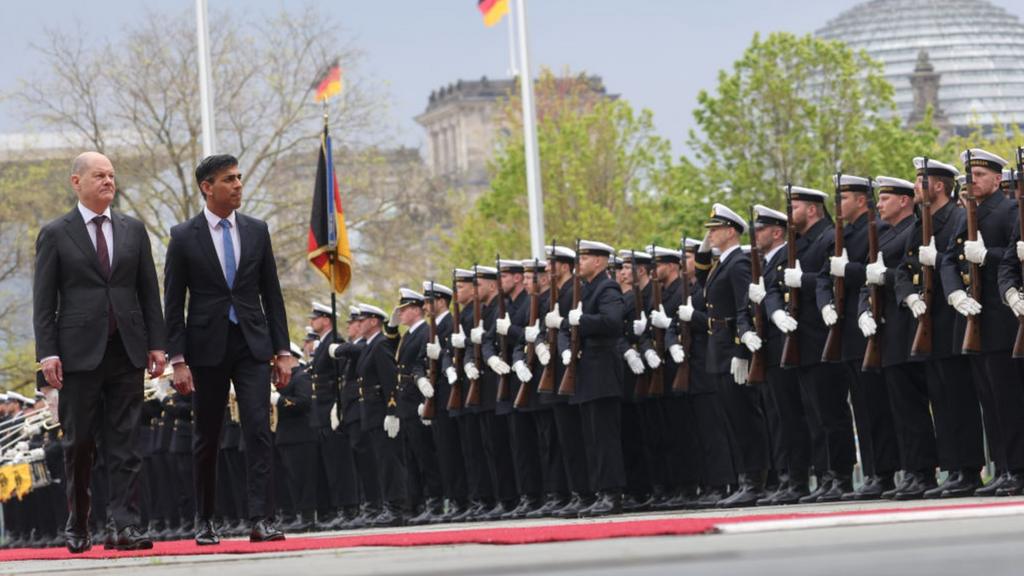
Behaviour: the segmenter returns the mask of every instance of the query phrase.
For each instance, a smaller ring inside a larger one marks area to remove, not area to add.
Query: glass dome
[[[987,126],[1000,122],[1024,125],[1024,27],[1018,17],[984,0],[872,0],[855,6],[831,20],[815,34],[822,38],[840,40],[857,50],[863,49],[873,58],[883,63],[886,77],[895,87],[895,99],[900,114],[906,119],[913,112],[914,96],[910,81],[921,50],[926,51],[936,73],[940,74],[938,94],[939,106],[955,130],[962,133],[971,123]]]

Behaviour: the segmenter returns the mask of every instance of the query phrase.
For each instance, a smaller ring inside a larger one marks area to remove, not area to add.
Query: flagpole
[[[522,98],[526,172],[531,248],[532,256],[536,258],[544,257],[544,225],[543,198],[540,174],[540,167],[536,126],[536,116],[534,106],[534,93],[527,41],[527,17],[525,0],[516,0],[519,59],[519,74]]]
[[[197,41],[202,134],[202,148],[204,157],[214,154],[216,150],[216,140],[214,114],[214,88],[212,83],[209,47],[209,37],[207,23],[207,0],[196,0]]]
[[[508,26],[509,65],[509,75],[514,78],[519,72],[516,60],[516,44],[515,42],[516,30],[514,22],[514,12],[516,11],[510,9],[507,16]]]

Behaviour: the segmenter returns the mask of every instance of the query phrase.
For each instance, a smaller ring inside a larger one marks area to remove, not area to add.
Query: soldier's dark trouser
[[[830,470],[842,476],[850,475],[856,459],[851,411],[848,403],[849,385],[848,374],[844,365],[837,363],[821,363],[802,367],[796,369],[812,441],[813,462],[818,475]]]
[[[516,483],[520,494],[525,495],[537,496],[541,493],[542,485],[542,479],[537,431],[532,416],[526,412],[515,411],[507,416],[510,426],[512,445],[513,459],[515,467]]]
[[[154,501],[158,508],[157,517],[165,520],[170,527],[177,526],[182,518],[180,514],[178,501],[176,495],[181,488],[177,486],[178,476],[172,461],[174,456],[167,451],[154,453],[152,459],[156,476],[160,479],[159,485],[160,492]],[[188,518],[192,518],[191,513]]]
[[[568,483],[571,491],[581,494],[588,494],[593,491],[593,487],[589,485],[587,460],[584,445],[583,432],[579,406],[566,403],[554,403],[552,407],[562,457]]]
[[[738,473],[756,474],[767,471],[770,465],[768,432],[760,402],[760,392],[756,387],[736,384],[731,374],[709,375],[716,380],[718,393],[721,400],[727,429],[733,451],[734,465]]]
[[[196,512],[196,505],[193,468],[194,464],[193,454],[188,452],[170,453],[172,466],[175,473],[177,482],[176,495],[177,501],[176,516],[186,523],[191,522]]]
[[[459,430],[459,435],[462,445],[463,460],[466,473],[469,497],[474,500],[493,502],[493,486],[483,447],[483,434],[480,423],[480,414],[475,412],[468,412],[464,411],[456,419]]]
[[[480,424],[483,437],[483,446],[491,478],[495,481],[493,485],[496,490],[494,497],[504,502],[516,501],[518,493],[514,468],[508,419],[507,415],[498,416],[492,411],[480,412]]]
[[[437,454],[443,495],[446,499],[463,502],[468,491],[460,438],[456,420],[446,412],[438,410],[430,426]]]
[[[987,444],[990,457],[1000,474],[1006,470],[1007,455],[1004,440],[1005,436],[998,413],[992,384],[989,380],[986,368],[986,356],[978,355],[970,355],[968,359],[976,394],[981,406],[981,411],[984,433],[984,439]]]
[[[607,397],[584,402],[579,405],[580,416],[586,450],[589,480],[594,490],[601,492],[622,493],[626,483],[621,444],[621,397]]]
[[[424,425],[417,416],[412,418],[401,418],[401,435],[403,439],[407,476],[407,491],[409,498],[410,507],[414,508],[428,498],[440,498],[442,494],[441,475],[439,470],[437,453],[430,428]]]
[[[851,384],[851,399],[854,408],[863,473],[867,476],[891,476],[900,466],[901,461],[893,416],[884,377],[881,372],[866,372],[861,370],[862,359],[844,363],[848,370]]]
[[[621,439],[623,459],[626,475],[626,488],[629,493],[637,495],[643,495],[651,492],[650,473],[646,456],[643,420],[639,404],[635,402],[622,402],[621,407],[621,418],[622,432]]]
[[[782,444],[783,425],[781,421],[781,417],[766,379],[763,383],[753,385],[760,391],[760,400],[768,432],[771,467],[777,474],[787,470],[785,454],[785,448]]]
[[[773,449],[776,454],[776,466],[781,471],[791,472],[800,476],[805,476],[810,468],[811,460],[811,441],[804,406],[801,397],[799,382],[796,370],[787,370],[776,366],[766,369],[766,382],[762,389],[765,396],[765,404],[771,406],[778,418],[778,428],[774,433]]]
[[[317,502],[317,477],[310,472],[314,469],[317,456],[317,442],[307,442],[303,443],[277,446],[285,476],[274,481],[284,483],[294,510],[305,515],[311,515],[306,520],[312,520],[311,514],[315,510]]]
[[[346,421],[341,424],[350,447],[355,465],[355,470],[358,480],[358,494],[362,503],[378,504],[381,502],[380,489],[375,452],[374,448],[367,434],[361,430],[361,424],[358,419],[353,421]]]
[[[325,515],[341,507],[353,507],[359,504],[355,461],[349,439],[341,427],[336,431],[327,426],[319,427],[314,461],[316,466],[321,472],[318,477],[322,483],[317,485],[318,503],[318,510]]]
[[[701,479],[701,462],[690,402],[691,395],[674,395],[670,392],[658,402],[662,409],[662,421],[666,435],[663,442],[668,451],[667,468],[669,474],[667,485],[677,490],[697,487]]]
[[[906,471],[933,473],[938,463],[935,432],[929,403],[925,364],[918,362],[909,362],[885,367],[883,373],[888,388],[896,435],[900,444],[901,467]]]
[[[530,413],[535,425],[539,450],[540,465],[542,470],[544,492],[550,494],[567,494],[569,489],[555,423],[553,411],[548,407]]]
[[[980,469],[984,462],[982,424],[978,399],[973,385],[968,357],[953,356],[925,362],[928,391],[934,419],[940,467],[946,470]]]
[[[691,394],[690,399],[692,417],[696,426],[701,461],[702,485],[706,488],[723,486],[736,483],[736,471],[725,422],[725,415],[719,396],[716,392]]]
[[[643,421],[646,444],[644,445],[645,457],[648,461],[652,486],[668,489],[672,483],[672,478],[670,457],[671,447],[668,428],[668,424],[665,420],[665,412],[662,404],[664,397],[649,398],[640,402],[639,409]]]
[[[1011,358],[1009,352],[984,354],[984,369],[994,401],[994,412],[1002,434],[1005,457],[1005,469],[1018,473],[1024,470],[1024,373],[1021,361]]]
[[[384,501],[394,506],[405,508],[407,503],[406,472],[402,449],[403,439],[399,436],[393,439],[388,437],[382,425],[362,429],[363,434],[368,436],[373,447],[376,458],[377,472],[380,493]]]

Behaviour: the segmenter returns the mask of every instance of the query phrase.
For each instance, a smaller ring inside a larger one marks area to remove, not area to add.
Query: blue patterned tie
[[[234,247],[230,231],[231,223],[226,219],[222,219],[219,223],[222,232],[224,259],[224,265],[226,280],[229,288],[232,288],[235,279],[236,267]],[[233,324],[238,324],[238,321],[234,306],[232,304],[229,309],[229,319]]]

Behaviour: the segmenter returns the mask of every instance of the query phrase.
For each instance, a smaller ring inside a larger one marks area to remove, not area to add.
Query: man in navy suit
[[[246,449],[248,512],[253,524],[250,541],[283,540],[284,536],[269,519],[274,510],[268,501],[271,471],[271,448],[269,386],[272,381],[279,388],[287,386],[295,360],[290,354],[286,315],[267,223],[237,212],[242,200],[242,176],[236,159],[228,154],[205,157],[194,173],[207,205],[199,215],[172,228],[165,264],[165,306],[168,330],[168,350],[174,370],[174,385],[181,394],[194,394],[195,428],[194,455],[197,510],[196,543],[204,546],[220,542],[211,520],[214,514],[217,446],[230,384],[234,382]]]

